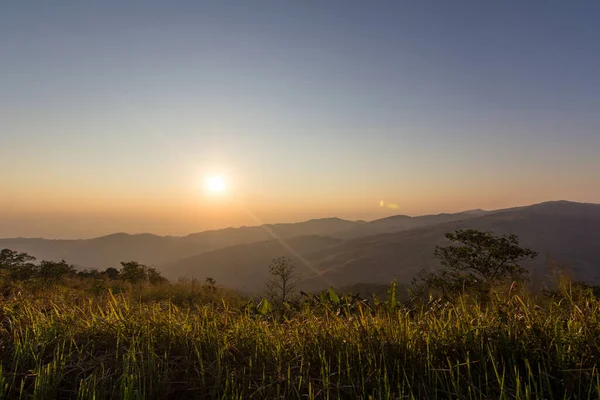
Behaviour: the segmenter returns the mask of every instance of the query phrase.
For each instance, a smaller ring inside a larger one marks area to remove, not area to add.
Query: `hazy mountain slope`
[[[298,272],[304,275],[309,275],[313,273],[310,264],[306,262],[305,255],[312,254],[320,250],[328,248],[340,242],[340,239],[312,235],[314,236],[302,236],[284,240],[272,240],[230,247],[201,254],[178,262],[171,266],[167,267],[163,270],[164,274],[170,278],[177,278],[183,276],[202,280],[208,277],[212,277],[220,284],[238,289],[254,291],[259,290],[263,287],[268,275],[268,266],[274,257],[285,256],[293,259],[298,268]]]
[[[298,267],[305,277],[302,288],[309,290],[350,286],[360,282],[364,284],[388,284],[395,276],[402,285],[408,283],[422,268],[436,268],[439,264],[432,256],[435,245],[445,243],[445,233],[459,229],[472,228],[482,230],[490,230],[496,233],[515,233],[520,237],[522,245],[534,248],[541,254],[537,261],[528,265],[535,274],[535,280],[547,273],[545,253],[550,252],[555,259],[570,263],[575,278],[600,283],[600,205],[594,205],[563,202],[553,202],[518,208],[510,209],[458,221],[440,223],[430,226],[342,241],[327,240],[315,246],[307,246],[303,241],[317,240],[304,238],[288,241],[310,266],[297,259]],[[273,257],[293,254],[275,241],[226,248],[176,263],[166,272],[172,276],[191,275],[198,277],[214,276],[222,285],[251,290],[259,290],[266,280],[266,267]]]
[[[282,255],[294,256],[292,251],[280,243],[286,242],[305,260],[296,259],[306,277],[305,288],[341,287],[361,283],[387,284],[395,276],[402,283],[406,283],[422,268],[436,267],[437,263],[431,255],[436,244],[443,243],[445,233],[459,228],[473,228],[501,233],[516,233],[524,244],[541,252],[540,260],[531,266],[536,271],[544,270],[545,252],[550,252],[554,258],[570,263],[575,277],[600,284],[600,205],[563,202],[549,202],[531,206],[488,212],[477,210],[454,214],[446,214],[418,217],[395,216],[366,223],[347,221],[335,218],[316,220],[292,224],[280,224],[209,231],[182,237],[162,237],[148,234],[140,235],[117,234],[86,240],[0,239],[0,247],[27,252],[41,259],[57,260],[62,259],[79,266],[102,268],[117,266],[120,261],[135,260],[160,267],[171,279],[187,275],[202,278],[211,276],[224,285],[249,289],[261,287],[268,263],[274,257]],[[331,237],[351,238],[342,241]]]
[[[20,238],[12,239],[0,239],[0,249],[7,248],[28,253],[40,259],[53,260],[64,260],[82,268],[106,268],[110,266],[118,266],[120,262],[134,260],[151,265],[165,265],[178,260],[214,250],[242,244],[258,242],[276,238],[285,239],[306,235],[329,236],[346,239],[397,231],[453,220],[468,218],[472,212],[444,214],[418,217],[396,216],[370,222],[359,221],[355,222],[336,218],[316,219],[298,223],[269,224],[260,226],[233,228],[200,232],[181,237],[165,237],[149,234],[132,235],[119,233],[97,238],[84,240],[56,240]]]
[[[347,241],[331,248],[311,255],[311,260],[315,263],[318,270],[325,271],[318,277],[308,278],[306,285],[318,287],[324,279],[338,286],[350,285],[357,282],[385,283],[396,277],[401,283],[406,283],[423,268],[435,268],[439,263],[431,256],[435,246],[446,242],[444,234],[457,229],[472,228],[482,230],[490,230],[499,234],[515,233],[519,236],[522,245],[536,249],[540,254],[536,261],[528,264],[537,280],[547,274],[547,253],[555,260],[570,264],[573,278],[600,284],[600,205],[583,204],[564,202],[553,202],[515,209],[511,209],[479,217],[396,233],[374,236]]]
[[[28,253],[40,259],[53,260],[59,260],[63,259],[77,266],[102,269],[112,266],[118,266],[120,261],[137,260],[143,262],[150,262],[150,260],[163,260],[175,257],[179,254],[197,250],[193,243],[184,243],[177,238],[156,236],[148,234],[134,235],[121,233],[87,240],[58,240],[36,239],[0,239],[0,248],[7,248]]]
[[[277,224],[252,227],[230,228],[221,230],[207,231],[182,237],[163,237],[149,234],[131,235],[122,233],[86,240],[57,240],[35,239],[0,239],[0,249],[7,248],[28,253],[40,259],[55,260],[63,259],[75,265],[90,268],[106,268],[110,266],[118,266],[120,261],[134,260],[151,265],[159,265],[217,249],[247,243],[263,241],[278,237],[284,239],[304,235],[316,235],[327,236],[346,231],[357,223],[336,218],[329,218],[306,221],[299,223]]]

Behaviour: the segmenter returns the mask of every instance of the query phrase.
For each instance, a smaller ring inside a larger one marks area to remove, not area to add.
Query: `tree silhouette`
[[[5,249],[0,252],[0,269],[4,269],[8,271],[8,275],[10,279],[20,281],[25,281],[29,280],[35,276],[37,272],[37,267],[33,262],[36,258],[25,253],[20,253],[9,249]]]
[[[41,279],[48,282],[56,282],[68,275],[71,275],[75,273],[75,269],[73,266],[69,265],[63,260],[59,262],[49,261],[42,261],[37,269],[37,276]]]
[[[148,282],[152,285],[157,285],[162,284],[168,282],[166,278],[162,276],[160,272],[154,268],[150,267],[147,267],[147,276]]]
[[[483,232],[472,229],[467,229],[445,234],[452,244],[448,246],[437,246],[434,252],[434,256],[439,259],[443,267],[439,272],[422,271],[414,282],[417,292],[426,289],[436,289],[442,292],[442,296],[452,296],[464,291],[474,291],[483,297],[487,296],[493,287],[511,280],[521,282],[527,280],[528,272],[520,266],[520,262],[537,257],[537,252],[530,249],[520,247],[518,237],[514,235],[495,236],[490,232]]]
[[[266,294],[269,299],[275,306],[280,307],[285,303],[291,299],[296,290],[299,277],[296,272],[296,268],[292,260],[288,257],[280,257],[272,260],[271,264],[269,266],[269,272],[271,276],[266,285]]]
[[[146,266],[135,261],[131,261],[127,262],[121,262],[122,268],[119,273],[119,277],[123,280],[132,284],[145,283],[147,280],[147,268]]]
[[[104,275],[110,280],[115,280],[119,278],[119,270],[113,267],[110,267],[101,273]]]

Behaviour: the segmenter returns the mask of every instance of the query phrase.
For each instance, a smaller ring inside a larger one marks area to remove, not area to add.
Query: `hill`
[[[301,274],[307,276],[315,272],[310,261],[304,258],[303,254],[312,254],[340,243],[340,239],[313,235],[296,237],[288,240],[272,240],[249,244],[239,245],[209,252],[185,259],[163,269],[164,274],[171,279],[182,277],[196,278],[202,280],[208,277],[215,279],[221,285],[251,292],[260,290],[268,276],[268,266],[274,257],[285,256],[292,258]]]
[[[540,252],[538,259],[525,265],[533,272],[534,282],[539,282],[548,276],[548,257],[561,264],[568,265],[573,278],[593,283],[600,283],[600,246],[600,205],[565,202],[549,202],[526,207],[504,210],[469,219],[446,223],[394,233],[349,240],[330,249],[310,255],[320,273],[307,278],[306,285],[312,287],[323,287],[323,281],[334,282],[336,286],[350,285],[357,282],[387,283],[395,277],[402,283],[408,283],[422,268],[436,268],[439,264],[432,256],[435,246],[446,242],[445,233],[460,229],[470,228],[502,234],[514,233],[519,236],[522,245]]]
[[[304,277],[304,288],[309,289],[321,289],[329,286],[344,287],[356,284],[387,284],[394,277],[406,285],[421,268],[434,268],[439,264],[431,257],[435,246],[444,242],[446,233],[457,229],[472,228],[500,233],[514,233],[519,236],[523,245],[536,250],[541,254],[537,261],[529,265],[537,282],[547,273],[547,252],[555,260],[569,264],[572,277],[600,284],[600,271],[597,266],[600,254],[600,205],[559,201],[493,211],[474,210],[453,214],[444,214],[415,217],[400,215],[367,222],[356,222],[335,218],[319,219],[298,223],[278,224],[207,231],[180,237],[165,237],[148,234],[132,235],[121,233],[85,240],[0,239],[0,247],[26,252],[40,259],[57,260],[63,259],[82,268],[105,268],[118,265],[120,261],[134,260],[159,267],[169,278],[188,276],[202,279],[211,276],[223,285],[246,290],[256,290],[262,287],[268,264],[273,257],[285,255],[295,258]]]
[[[600,270],[598,266],[600,253],[600,205],[565,202],[550,202],[530,206],[475,214],[469,218],[404,230],[399,232],[375,235],[340,241],[323,242],[322,249],[303,245],[301,240],[287,242],[287,246],[276,241],[225,248],[213,253],[205,254],[170,265],[164,272],[173,276],[187,275],[201,277],[209,273],[221,276],[219,282],[223,285],[251,290],[259,290],[264,282],[266,267],[271,258],[283,255],[290,255],[289,246],[303,259],[296,257],[300,272],[304,275],[303,288],[312,290],[350,286],[359,282],[365,284],[388,284],[395,276],[400,283],[407,284],[422,268],[437,268],[438,262],[431,256],[436,245],[445,243],[445,233],[459,229],[471,228],[503,234],[515,233],[519,236],[523,246],[532,248],[540,253],[537,260],[526,265],[532,271],[535,283],[545,279],[548,272],[546,254],[550,255],[553,260],[569,264],[571,273],[574,278],[600,284]]]
[[[27,253],[40,259],[53,260],[64,260],[82,268],[105,268],[118,265],[122,261],[134,260],[150,265],[163,265],[174,261],[217,249],[243,244],[263,241],[275,238],[285,239],[306,235],[332,236],[350,229],[358,223],[337,218],[325,218],[296,223],[272,224],[250,227],[231,228],[202,232],[180,237],[169,236],[165,237],[149,234],[140,234],[134,235],[119,233],[93,239],[79,240],[56,240],[23,238],[9,239],[0,239],[0,249],[6,248]]]
[[[118,266],[121,261],[135,260],[145,264],[158,266],[171,264],[175,261],[219,249],[243,244],[254,243],[274,239],[286,240],[295,237],[310,235],[324,236],[347,239],[382,233],[399,231],[419,226],[425,226],[449,220],[456,220],[470,217],[468,212],[463,213],[416,217],[400,216],[377,220],[370,222],[345,220],[338,218],[317,219],[296,223],[284,223],[206,231],[181,237],[169,236],[165,237],[149,234],[134,234],[118,233],[98,238],[82,240],[54,240],[35,238],[0,239],[0,249],[6,248],[27,253],[41,259],[58,261],[63,259],[81,268],[97,268],[102,269],[112,266]]]

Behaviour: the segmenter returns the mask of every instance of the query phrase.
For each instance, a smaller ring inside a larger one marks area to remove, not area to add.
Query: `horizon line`
[[[465,210],[454,212],[442,212],[435,214],[424,214],[416,215],[396,214],[386,217],[379,218],[367,221],[363,220],[353,220],[341,218],[336,216],[319,218],[314,218],[293,222],[284,222],[270,223],[255,225],[246,225],[232,226],[216,229],[210,229],[193,232],[183,235],[162,235],[149,232],[140,232],[136,233],[122,232],[116,232],[103,235],[84,238],[58,238],[36,237],[2,237],[0,240],[43,240],[66,241],[79,241],[100,239],[118,235],[135,236],[152,236],[164,238],[183,238],[199,234],[211,232],[215,232],[232,229],[257,228],[268,226],[285,225],[300,224],[315,221],[321,221],[331,219],[336,219],[349,222],[360,223],[358,222],[371,223],[380,220],[402,216],[413,218],[444,215],[459,214],[474,211],[480,211],[488,213],[497,212],[526,207],[550,203],[570,203],[579,204],[600,205],[599,203],[584,202],[567,200],[550,200],[537,203],[513,206],[504,208],[487,210],[479,208]]]

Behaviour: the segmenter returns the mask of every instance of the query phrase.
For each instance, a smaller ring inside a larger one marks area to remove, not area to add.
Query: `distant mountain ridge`
[[[264,241],[276,238],[285,239],[308,235],[326,236],[345,239],[381,233],[392,232],[444,221],[448,219],[459,219],[469,217],[463,213],[444,214],[415,217],[402,216],[398,218],[390,217],[369,222],[359,221],[350,221],[334,217],[330,218],[314,219],[297,223],[285,223],[204,231],[183,236],[160,236],[148,233],[138,234],[116,233],[91,239],[66,240],[62,239],[24,238],[0,239],[0,247],[29,253],[39,259],[56,260],[65,260],[81,268],[106,268],[110,266],[118,266],[121,261],[135,260],[146,264],[159,266],[206,252],[237,245]]]
[[[252,227],[230,228],[202,232],[179,237],[173,236],[159,236],[151,234],[135,234],[117,233],[92,239],[62,240],[16,238],[12,239],[0,239],[0,248],[7,248],[28,253],[40,259],[55,260],[63,259],[79,267],[103,269],[112,266],[118,266],[121,261],[135,260],[150,265],[161,265],[205,252],[236,245],[264,241],[276,237],[284,239],[306,235],[333,236],[354,226],[354,222],[336,218],[326,218],[297,223],[273,224]]]
[[[532,282],[541,283],[548,279],[547,254],[560,263],[568,263],[573,278],[600,284],[600,205],[564,202],[550,202],[492,212],[477,213],[471,218],[461,219],[387,233],[360,237],[323,244],[323,248],[308,252],[306,248],[295,249],[302,257],[291,255],[289,249],[276,241],[260,244],[260,249],[269,250],[257,257],[255,253],[259,245],[251,244],[218,250],[218,256],[213,253],[202,254],[171,265],[164,271],[172,276],[185,275],[200,278],[219,274],[222,284],[246,290],[260,290],[260,279],[242,282],[235,279],[236,273],[229,279],[230,255],[246,260],[244,264],[244,273],[265,278],[268,262],[273,256],[288,255],[295,259],[299,271],[303,276],[303,288],[312,290],[325,289],[330,286],[343,287],[358,284],[388,284],[395,277],[400,283],[407,284],[423,268],[435,269],[440,265],[432,256],[435,245],[446,243],[445,233],[460,229],[471,228],[503,234],[514,233],[518,235],[523,246],[532,248],[540,253],[538,259],[525,265],[532,271]],[[291,249],[298,242],[288,242]]]
[[[185,276],[200,278],[213,277],[221,284],[247,290],[256,290],[265,276],[267,264],[274,257],[285,255],[292,257],[299,266],[306,287],[320,288],[349,286],[359,282],[365,284],[386,284],[395,276],[404,284],[423,268],[435,268],[438,264],[432,257],[433,247],[445,241],[444,234],[455,229],[472,228],[519,235],[523,245],[532,247],[541,253],[540,259],[531,267],[538,272],[543,270],[544,256],[548,251],[557,259],[570,263],[575,275],[600,283],[600,264],[600,205],[562,201],[556,201],[492,211],[472,210],[451,214],[428,215],[416,217],[401,215],[370,221],[349,221],[337,218],[316,219],[298,223],[274,224],[200,232],[180,237],[146,234],[132,235],[120,233],[84,240],[0,239],[0,247],[26,252],[41,259],[58,260],[63,259],[81,268],[105,268],[118,265],[120,261],[134,260],[160,268],[170,279]]]
[[[376,220],[369,222],[365,225],[359,225],[352,228],[348,231],[341,234],[342,237],[347,239],[385,233],[389,233],[442,223],[466,219],[490,213],[491,212],[480,210],[471,210],[457,213],[446,213],[413,217],[402,215],[392,216]]]

